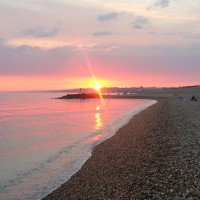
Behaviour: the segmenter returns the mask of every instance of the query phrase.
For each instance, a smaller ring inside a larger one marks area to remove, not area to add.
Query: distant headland
[[[64,96],[56,98],[57,99],[82,99],[95,98],[99,98],[99,94],[97,93],[79,93],[75,94],[68,94]]]

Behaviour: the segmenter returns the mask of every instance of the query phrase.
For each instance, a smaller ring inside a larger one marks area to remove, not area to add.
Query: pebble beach
[[[157,99],[158,103],[148,108],[132,118],[129,123],[120,129],[114,136],[95,147],[91,156],[77,173],[71,177],[71,179],[49,195],[44,198],[44,200],[66,200],[77,199],[82,200],[103,199],[107,200],[128,199],[138,200],[147,199],[153,199],[180,200],[184,199],[193,200],[200,200],[200,98],[200,87],[194,87],[150,94],[143,94],[146,98],[153,99]],[[199,101],[191,101],[192,94],[196,96]]]

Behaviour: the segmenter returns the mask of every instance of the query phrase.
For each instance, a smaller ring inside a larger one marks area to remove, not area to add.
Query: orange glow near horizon
[[[48,77],[39,76],[41,77],[31,76],[26,76],[28,77],[22,76],[0,76],[0,91],[11,91],[32,90],[55,90],[66,89],[87,88],[94,88],[95,83],[99,82],[98,83],[102,86],[100,87],[107,87],[112,86],[117,84],[115,82],[111,80],[97,79],[89,77],[73,77],[69,78],[63,77]]]
[[[97,79],[89,77],[73,77],[67,78],[63,76],[61,77],[53,77],[45,76],[47,77],[26,76],[28,77],[22,76],[0,76],[0,91],[11,91],[34,90],[61,90],[65,89],[88,88],[94,88],[95,83],[99,83],[101,86],[101,88],[106,87],[138,87],[142,86],[146,87],[150,87],[154,86],[159,87],[170,87],[174,86],[176,87],[188,85],[197,85],[197,83],[193,82],[185,82],[184,85],[182,81],[170,82],[168,81],[170,80],[165,81],[155,77],[153,82],[150,78],[146,77],[138,77],[138,79],[132,79],[130,80],[129,76],[125,81],[119,80],[117,81],[113,78],[112,77],[108,80],[100,78]],[[140,83],[145,83],[145,85],[144,85]]]

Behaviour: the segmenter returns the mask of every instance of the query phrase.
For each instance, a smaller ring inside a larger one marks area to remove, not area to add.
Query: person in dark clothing
[[[191,101],[198,101],[193,95],[191,98]]]

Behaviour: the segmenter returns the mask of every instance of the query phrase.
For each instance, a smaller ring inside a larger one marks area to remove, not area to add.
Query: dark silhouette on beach
[[[191,101],[199,101],[194,97],[196,96],[192,96],[191,99]]]

